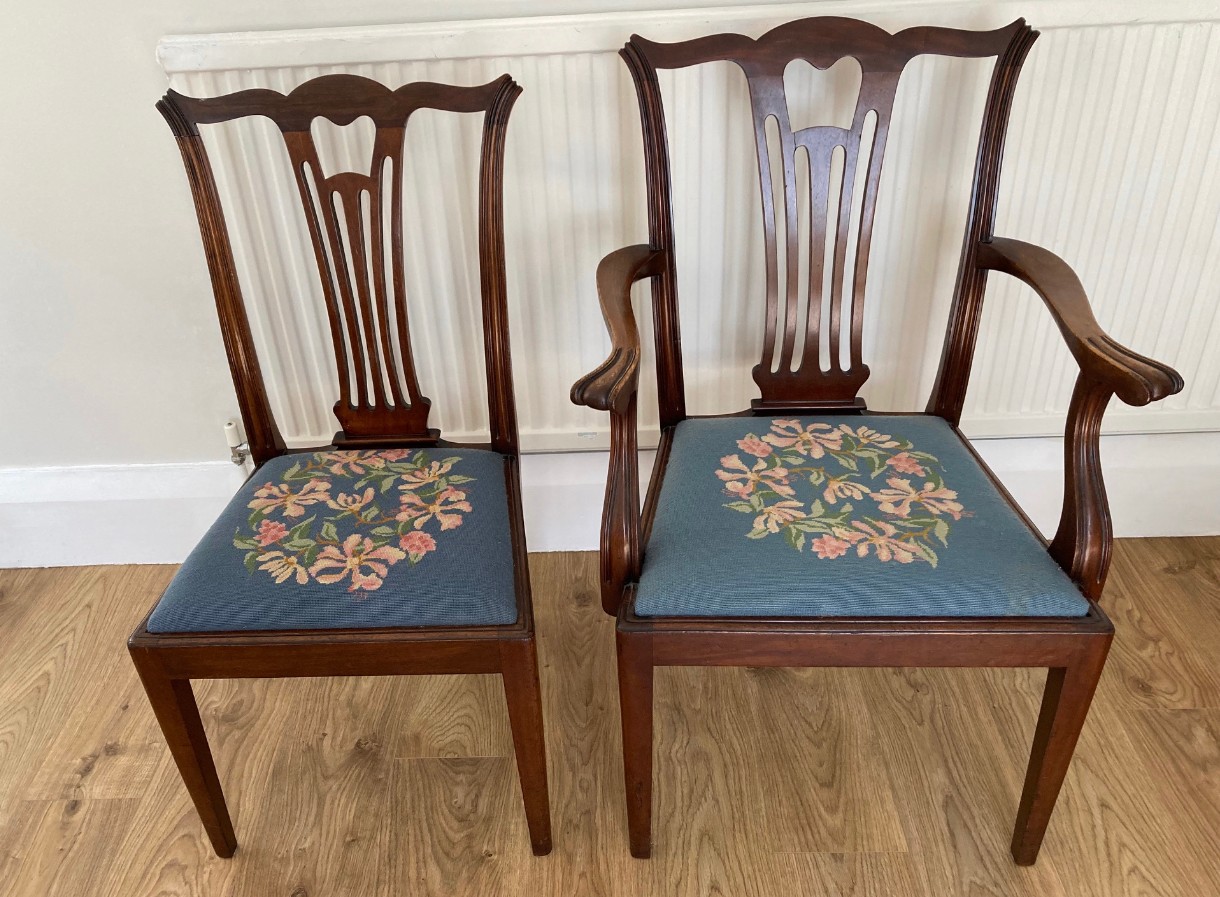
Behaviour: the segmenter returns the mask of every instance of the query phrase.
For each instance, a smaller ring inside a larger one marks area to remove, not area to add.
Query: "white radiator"
[[[916,2],[900,4],[825,2],[780,6],[165,38],[158,54],[174,88],[203,97],[261,85],[285,91],[318,74],[347,70],[394,86],[418,79],[477,85],[508,71],[525,89],[510,118],[505,191],[509,295],[519,416],[524,447],[535,451],[603,447],[606,417],[570,404],[567,387],[609,351],[592,280],[597,260],[613,248],[646,240],[642,153],[635,93],[616,51],[633,31],[664,41],[729,29],[755,34],[788,19],[815,14],[854,14],[892,30],[918,23],[989,29],[1024,14],[1042,34],[1024,68],[1010,127],[997,233],[1047,245],[1073,264],[1093,299],[1098,318],[1120,342],[1177,366],[1188,383],[1183,393],[1150,409],[1113,408],[1106,422],[1110,433],[1220,429],[1220,53],[1220,15],[1206,2]],[[934,376],[956,269],[989,62],[919,58],[909,67],[899,91],[883,176],[868,289],[865,358],[874,371],[863,395],[873,410],[922,409]],[[696,413],[741,409],[756,395],[748,370],[759,360],[762,330],[762,247],[757,180],[741,73],[726,63],[663,75],[673,165],[679,284],[689,409]],[[314,264],[278,131],[262,120],[214,128],[206,133],[272,398],[286,437],[293,442],[326,440],[333,431],[334,373]],[[433,400],[433,422],[452,438],[474,437],[487,425],[477,307],[476,176],[480,120],[421,111],[408,129],[406,190],[408,291],[421,387]],[[965,417],[972,436],[1060,433],[1075,368],[1037,296],[1003,276],[992,275]],[[823,75],[800,63],[792,72],[793,95],[835,115],[852,85],[842,65]],[[358,122],[345,130],[327,125],[330,165],[367,166],[368,133]],[[653,392],[646,373],[641,420],[655,419]]]

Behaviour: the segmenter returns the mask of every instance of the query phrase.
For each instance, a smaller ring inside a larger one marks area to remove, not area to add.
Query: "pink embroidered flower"
[[[893,448],[900,444],[888,434],[882,434],[875,430],[862,426],[855,429],[846,424],[842,424],[839,428],[842,432],[854,438],[862,445],[871,445],[881,448]]]
[[[349,473],[353,475],[359,475],[364,473],[369,469],[379,469],[385,466],[386,461],[382,453],[372,453],[360,451],[344,450],[320,453],[315,456],[317,461],[324,464],[329,464],[329,470],[336,475],[343,475]]]
[[[425,466],[402,474],[399,488],[404,491],[414,491],[437,481],[452,469],[453,461],[438,462],[434,461]]]
[[[349,536],[344,542],[341,549],[333,545],[325,547],[309,570],[319,583],[328,584],[338,583],[350,575],[351,579],[348,591],[371,591],[380,588],[390,566],[407,557],[403,551],[388,545],[383,545],[375,548],[372,540],[357,533]]]
[[[295,578],[297,584],[302,585],[306,584],[308,580],[308,572],[295,555],[288,555],[279,550],[262,554],[257,559],[260,563],[259,568],[270,573],[278,585],[290,578]]]
[[[411,449],[387,449],[377,452],[377,456],[387,462],[392,462],[399,461],[411,455]]]
[[[282,523],[268,519],[264,519],[260,523],[258,531],[255,537],[261,547],[265,547],[278,542],[288,535],[289,529]]]
[[[361,495],[340,493],[337,497],[328,499],[327,503],[330,508],[348,513],[358,517],[360,512],[373,501],[374,489],[370,486]]]
[[[420,531],[411,531],[400,538],[400,546],[408,555],[412,563],[417,563],[426,554],[436,549],[436,542],[430,534]]]
[[[873,493],[881,511],[902,518],[908,517],[913,504],[919,504],[935,515],[947,513],[956,520],[961,518],[963,507],[956,499],[958,493],[943,486],[936,488],[931,481],[925,483],[923,489],[916,490],[908,480],[894,477],[886,480],[891,488]]]
[[[289,484],[275,484],[268,482],[257,490],[254,498],[248,505],[249,509],[269,512],[276,508],[282,508],[284,515],[288,517],[299,517],[304,514],[306,506],[316,503],[329,500],[330,482],[324,479],[313,478],[298,492],[294,492]]]
[[[738,447],[743,451],[758,458],[765,458],[773,453],[771,446],[761,440],[754,434],[748,434],[745,438],[737,442]]]
[[[866,485],[851,480],[849,474],[840,476],[828,478],[826,487],[822,494],[826,502],[832,505],[837,503],[838,498],[846,498],[854,500],[860,499],[871,491]]]
[[[822,423],[813,423],[803,428],[799,420],[773,420],[771,426],[772,432],[763,436],[763,441],[777,447],[793,449],[801,454],[815,459],[823,457],[826,449],[839,450],[842,446],[842,434],[832,429],[831,425]]]
[[[788,471],[782,466],[769,466],[768,461],[760,458],[752,468],[748,468],[738,455],[729,455],[722,458],[720,463],[724,469],[716,471],[716,476],[725,483],[724,489],[726,493],[740,497],[746,497],[752,494],[756,489],[773,491],[779,495],[792,496],[796,493],[788,483]]]
[[[810,542],[810,546],[820,559],[833,559],[844,555],[851,547],[851,543],[831,535],[826,534]]]
[[[460,526],[464,520],[458,511],[472,512],[472,506],[465,500],[467,493],[453,488],[447,488],[441,492],[430,502],[411,492],[404,492],[396,519],[403,522],[413,521],[414,528],[418,530],[430,519],[434,517],[440,524],[442,530],[448,530]]]
[[[786,500],[763,508],[760,514],[754,520],[754,530],[760,530],[764,529],[772,533],[776,533],[793,521],[807,517],[801,502],[792,500]]]
[[[853,540],[859,557],[866,557],[871,545],[878,560],[884,562],[894,560],[903,564],[909,564],[915,560],[916,554],[912,547],[896,538],[898,531],[893,525],[882,521],[877,521],[875,526],[861,521],[855,521],[851,524],[860,532]]]
[[[919,475],[920,476],[926,475],[926,471],[916,458],[912,457],[909,453],[904,451],[889,458],[887,464],[900,473]]]

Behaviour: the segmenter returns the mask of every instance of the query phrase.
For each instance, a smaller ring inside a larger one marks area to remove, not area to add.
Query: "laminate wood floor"
[[[172,567],[114,567],[0,571],[0,895],[38,895],[479,895],[986,895],[1192,897],[1220,892],[1220,538],[1120,541],[1106,601],[1119,635],[1037,866],[1013,866],[1007,848],[1044,673],[1036,671],[668,669],[658,671],[654,859],[632,860],[626,846],[611,620],[598,609],[594,554],[532,555],[546,715],[556,850],[547,859],[530,856],[499,677],[454,677],[203,682],[196,688],[241,847],[231,861],[212,856],[125,652],[124,639],[170,579]]]

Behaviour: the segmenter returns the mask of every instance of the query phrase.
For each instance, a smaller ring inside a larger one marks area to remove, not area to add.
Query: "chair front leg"
[[[502,674],[521,786],[533,853],[538,856],[548,855],[552,849],[552,842],[542,704],[538,672],[535,640],[532,635],[528,639],[501,642],[500,649]]]
[[[1017,865],[1032,865],[1036,860],[1053,810],[1107,657],[1111,636],[1088,638],[1088,646],[1069,666],[1049,669],[1011,847],[1012,854]]]
[[[654,672],[651,636],[617,631],[617,650],[625,782],[630,851],[635,858],[649,858],[651,853],[651,829],[653,746],[653,692]]]
[[[237,849],[237,842],[189,679],[169,679],[161,670],[160,665],[144,651],[132,651],[132,657],[165,739],[215,852],[220,857],[231,857]]]

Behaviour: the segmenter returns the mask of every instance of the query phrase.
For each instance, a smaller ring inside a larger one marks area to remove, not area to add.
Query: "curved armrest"
[[[605,256],[599,264],[596,276],[598,293],[604,319],[612,341],[612,353],[602,364],[576,382],[571,388],[571,399],[575,404],[605,411],[622,412],[637,389],[640,352],[639,334],[631,304],[631,287],[638,280],[660,273],[664,252],[641,244],[622,248]]]
[[[1112,340],[1097,323],[1081,283],[1067,263],[1046,249],[1016,240],[997,238],[978,245],[977,260],[979,267],[1009,274],[1031,286],[1046,303],[1080,368],[1067,417],[1065,436],[1065,488],[1059,526],[1049,546],[1050,554],[1090,599],[1099,599],[1108,571],[1112,546],[1112,526],[1101,467],[1099,438],[1102,418],[1112,395],[1131,405],[1144,405],[1177,393],[1184,387],[1183,379],[1173,368],[1135,353]]]
[[[1142,406],[1180,392],[1184,384],[1180,375],[1169,366],[1140,355],[1116,342],[1106,334],[1094,317],[1086,294],[1075,273],[1067,263],[1049,250],[1014,239],[994,238],[978,245],[977,259],[979,267],[1012,275],[1033,288],[1043,299],[1053,316],[1084,376],[1100,385],[1105,385],[1126,404]]]
[[[631,287],[638,280],[662,273],[665,253],[645,245],[634,245],[614,251],[601,260],[597,270],[597,288],[604,318],[611,337],[613,349],[608,359],[573,385],[570,398],[576,404],[610,412],[610,459],[600,538],[600,574],[602,605],[607,614],[617,614],[625,585],[638,579],[641,559],[641,527],[638,476],[638,441],[636,413],[640,351],[639,333],[631,304]]]

